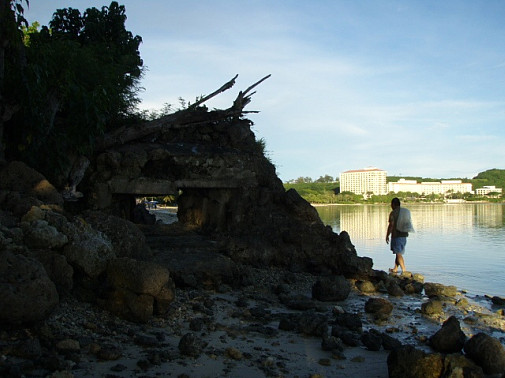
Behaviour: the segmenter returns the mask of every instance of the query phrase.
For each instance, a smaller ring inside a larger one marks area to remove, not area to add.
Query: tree
[[[6,72],[6,67],[13,63],[22,65],[24,60],[21,35],[19,29],[22,25],[26,25],[26,21],[23,16],[24,10],[21,1],[0,0],[0,161],[4,159],[5,155],[4,130],[4,124],[19,110],[19,106],[9,94],[6,88],[5,78],[10,76]]]
[[[109,7],[87,9],[82,15],[76,8],[60,9],[55,12],[49,28],[44,25],[40,31],[34,27],[25,29],[26,64],[20,65],[13,61],[9,66],[9,82],[5,83],[6,89],[21,107],[21,111],[12,118],[6,128],[7,152],[10,158],[17,158],[25,161],[48,175],[58,170],[62,175],[71,163],[71,154],[91,154],[97,137],[123,123],[130,117],[139,101],[137,97],[143,64],[138,49],[142,39],[125,29],[125,8],[112,1]],[[57,177],[50,177],[58,183]],[[39,159],[42,154],[46,159]]]
[[[298,184],[303,183],[311,183],[313,182],[312,178],[308,177],[300,177],[298,178],[293,182]]]
[[[334,178],[331,176],[327,175],[323,176],[325,177],[321,176],[314,182],[329,183],[334,182]]]

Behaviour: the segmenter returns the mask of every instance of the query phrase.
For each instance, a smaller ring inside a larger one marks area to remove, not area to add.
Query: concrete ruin
[[[265,157],[262,142],[257,140],[251,129],[252,122],[244,117],[244,107],[250,100],[249,92],[264,79],[239,94],[232,107],[228,109],[208,111],[201,103],[211,96],[188,108],[142,125],[126,127],[104,137],[99,152],[93,159],[80,189],[85,192],[88,207],[132,220],[136,197],[173,195],[178,194],[178,223],[220,241],[225,254],[237,262],[262,266],[281,266],[292,270],[353,276],[365,276],[371,271],[372,259],[358,257],[347,233],[336,234],[322,223],[315,209],[293,190],[285,191],[281,181],[276,175],[274,165]],[[212,96],[232,86],[235,78],[216,91]]]

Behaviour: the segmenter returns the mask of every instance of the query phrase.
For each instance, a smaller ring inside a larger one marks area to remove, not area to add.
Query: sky
[[[143,39],[140,51],[146,69],[141,85],[141,109],[160,110],[165,103],[178,107],[180,98],[193,102],[199,96],[209,94],[238,74],[235,86],[207,103],[209,109],[230,107],[239,92],[267,75],[272,76],[258,86],[246,110],[260,112],[247,114],[257,139],[264,138],[267,155],[276,167],[277,174],[283,182],[303,177],[317,178],[327,175],[337,178],[343,171],[373,167],[385,170],[390,176],[418,176],[428,178],[472,178],[480,172],[494,168],[505,169],[505,2],[500,0],[417,0],[315,0],[311,1],[233,0],[192,1],[168,0],[125,0],[118,2],[126,8],[126,28]],[[33,0],[24,15],[30,23],[34,21],[47,25],[56,9],[72,7],[81,10],[109,5],[111,1],[61,0]]]

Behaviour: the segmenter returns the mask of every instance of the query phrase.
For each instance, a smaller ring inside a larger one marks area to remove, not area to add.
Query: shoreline
[[[429,338],[437,332],[448,317],[456,315],[468,339],[479,332],[484,332],[500,339],[503,346],[505,338],[505,318],[471,303],[463,304],[466,296],[458,291],[451,300],[446,299],[442,312],[430,315],[424,314],[421,309],[428,299],[423,295],[394,296],[380,291],[369,292],[358,289],[362,283],[351,279],[351,293],[342,301],[322,302],[312,299],[311,287],[319,277],[304,273],[286,275],[284,271],[276,269],[252,269],[255,279],[251,285],[235,290],[223,284],[219,290],[180,288],[169,312],[164,316],[152,319],[145,325],[127,322],[85,303],[65,303],[59,311],[51,316],[48,325],[74,339],[82,333],[93,337],[93,344],[81,346],[80,359],[70,370],[74,378],[92,376],[136,377],[140,375],[165,376],[169,371],[172,376],[206,377],[219,377],[223,376],[252,378],[264,376],[385,378],[389,377],[387,358],[391,351],[382,347],[374,351],[358,340],[370,331],[385,333],[405,345],[411,345],[426,353],[434,353],[429,344]],[[362,331],[353,332],[358,342],[354,346],[343,344],[336,350],[324,349],[321,335],[316,331],[284,330],[281,324],[287,315],[300,314],[314,320],[327,318],[329,327],[338,313],[353,314],[362,321]],[[364,310],[370,298],[383,298],[393,305],[392,313],[385,319],[379,319]],[[289,307],[273,289],[282,284],[287,295],[314,306],[306,309]],[[104,349],[115,347],[115,357],[103,358],[90,347],[94,344]],[[189,337],[194,341],[193,350],[184,352],[180,344]],[[98,332],[103,325],[108,324],[107,331]]]
[[[494,204],[501,205],[505,204],[505,202],[478,201],[465,201],[463,202],[403,202],[404,206],[415,205],[458,205],[479,204]],[[387,206],[391,205],[388,203],[331,203],[325,204],[313,203],[309,204],[314,207],[335,206],[355,206],[353,205],[360,206],[368,205]]]

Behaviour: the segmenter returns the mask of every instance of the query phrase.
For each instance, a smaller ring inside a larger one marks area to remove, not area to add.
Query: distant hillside
[[[491,169],[480,173],[471,180],[474,189],[479,188],[484,186],[488,186],[493,185],[499,188],[505,188],[505,169],[498,169],[494,168],[496,169]]]

